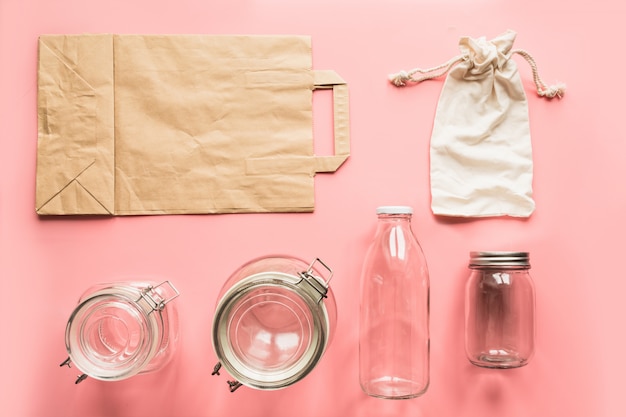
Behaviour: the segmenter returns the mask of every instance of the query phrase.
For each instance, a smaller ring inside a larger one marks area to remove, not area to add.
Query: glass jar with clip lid
[[[69,356],[60,366],[76,366],[82,373],[75,382],[79,383],[88,377],[105,381],[113,381],[122,380],[141,373],[156,371],[169,362],[175,349],[178,338],[178,319],[175,306],[170,302],[179,296],[179,292],[169,280],[158,284],[151,282],[118,282],[95,285],[84,292],[67,323],[65,336],[66,348]]]
[[[235,380],[228,381],[231,393],[243,385],[260,390],[274,390],[284,388],[297,382],[310,373],[320,360],[331,341],[336,321],[336,306],[334,297],[329,285],[333,271],[318,258],[310,264],[294,257],[281,255],[258,258],[245,264],[235,271],[225,283],[219,296],[212,327],[212,338],[214,350],[219,360],[212,373],[218,376],[222,366]],[[325,270],[325,277],[320,273],[320,269]]]

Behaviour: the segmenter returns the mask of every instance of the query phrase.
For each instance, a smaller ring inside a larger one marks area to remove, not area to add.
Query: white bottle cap
[[[381,206],[376,209],[376,213],[379,214],[413,214],[413,208],[409,206]]]

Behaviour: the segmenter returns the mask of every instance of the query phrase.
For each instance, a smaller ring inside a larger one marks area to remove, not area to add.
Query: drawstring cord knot
[[[537,94],[541,97],[551,99],[555,97],[562,98],[565,93],[565,89],[566,87],[564,83],[558,83],[551,86],[547,86],[540,77],[538,73],[538,69],[534,59],[527,51],[520,49],[511,51],[510,57],[511,56],[516,53],[521,56],[527,61],[531,68],[533,76],[533,79],[537,89]]]
[[[411,80],[411,77],[408,72],[404,71],[399,71],[398,73],[394,74],[390,74],[389,79],[394,85],[398,87],[405,86],[407,82]]]
[[[551,98],[557,97],[558,99],[562,98],[565,93],[565,89],[566,87],[564,83],[558,83],[548,87],[544,89],[538,89],[538,95],[542,97]]]

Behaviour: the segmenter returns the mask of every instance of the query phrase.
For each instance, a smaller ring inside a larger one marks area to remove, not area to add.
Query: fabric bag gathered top
[[[390,81],[398,87],[447,75],[438,103],[430,143],[430,173],[432,210],[435,215],[470,217],[508,216],[529,217],[536,208],[532,195],[533,165],[527,101],[517,66],[512,57],[517,54],[524,58],[531,67],[538,95],[549,99],[563,96],[565,89],[563,83],[548,87],[539,76],[534,59],[527,51],[512,48],[517,33],[508,31],[493,39],[462,37],[459,43],[461,54],[442,65],[428,69],[419,68],[390,75]]]
[[[36,210],[39,215],[124,215],[265,212],[311,212],[314,208],[314,175],[319,172],[335,172],[350,155],[347,83],[332,70],[312,70],[311,39],[306,36],[152,35],[94,35],[44,35],[39,38],[38,93],[38,133]],[[313,155],[312,93],[318,89],[333,89],[334,155]]]

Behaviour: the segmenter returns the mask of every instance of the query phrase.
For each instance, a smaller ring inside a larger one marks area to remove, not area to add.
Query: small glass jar
[[[469,267],[471,271],[466,287],[465,320],[465,347],[468,358],[473,365],[489,368],[514,368],[526,365],[534,354],[535,324],[535,294],[533,282],[529,274],[530,265],[528,252],[471,252]]]
[[[178,338],[178,320],[175,306],[169,303],[180,294],[169,281],[158,284],[151,282],[121,282],[100,284],[90,288],[80,297],[78,305],[72,313],[67,323],[65,339],[69,358],[60,365],[75,365],[83,374],[78,377],[76,384],[88,377],[106,381],[122,380],[138,374],[155,371],[163,367],[172,357]]]
[[[219,360],[212,374],[218,375],[222,365],[235,380],[228,381],[231,393],[242,385],[257,389],[272,390],[284,388],[301,380],[316,366],[331,341],[336,321],[336,303],[329,284],[333,272],[318,258],[309,264],[295,257],[279,255],[258,258],[247,263],[236,270],[224,284],[218,298],[212,329],[214,351]],[[326,278],[319,271],[320,265],[326,270]]]

